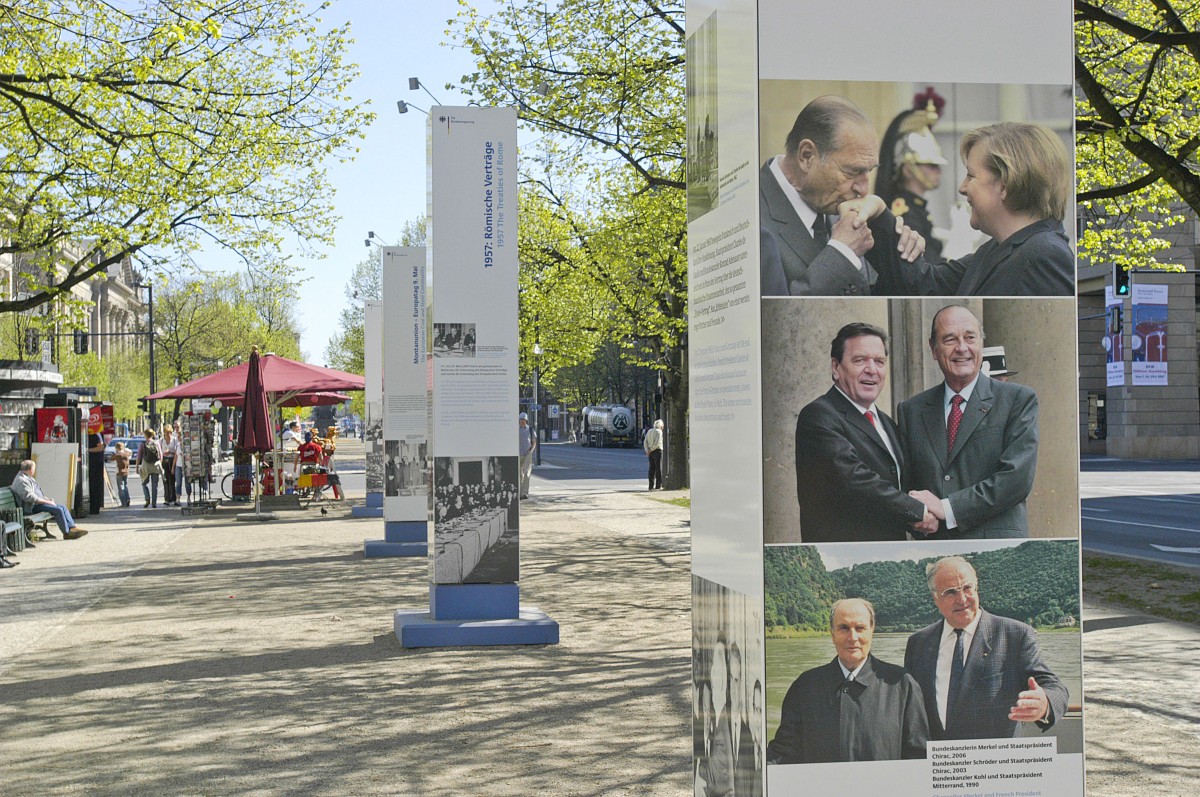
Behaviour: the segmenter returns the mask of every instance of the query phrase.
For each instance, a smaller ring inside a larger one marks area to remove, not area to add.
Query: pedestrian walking
[[[648,457],[648,470],[649,490],[663,489],[663,483],[661,465],[664,437],[664,422],[659,419],[654,422],[653,427],[647,431],[643,441],[643,447]]]
[[[144,434],[145,440],[138,453],[137,464],[139,475],[141,479],[145,502],[145,508],[157,508],[159,481],[163,473],[163,469],[161,461],[162,455],[160,444],[156,439],[156,432],[152,429],[147,429]]]
[[[129,507],[131,503],[128,486],[128,480],[131,457],[131,453],[123,442],[116,442],[114,448],[113,460],[116,467],[116,479],[118,499],[122,507]]]

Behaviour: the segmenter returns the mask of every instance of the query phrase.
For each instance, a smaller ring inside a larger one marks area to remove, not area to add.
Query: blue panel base
[[[559,640],[559,625],[537,607],[521,606],[518,619],[481,620],[461,622],[433,620],[428,613],[416,610],[397,610],[394,616],[395,635],[404,648],[558,644]]]
[[[383,518],[384,512],[383,507],[359,506],[355,506],[351,508],[351,517],[356,518]]]
[[[381,492],[368,492],[366,495],[366,507],[382,509],[384,505],[384,494]]]
[[[423,542],[419,543],[395,543],[382,540],[366,540],[364,544],[364,557],[369,558],[400,557],[426,557],[428,553],[427,544]]]
[[[429,616],[435,621],[459,621],[513,619],[518,618],[520,610],[519,601],[519,586],[514,583],[504,584],[430,584],[430,607]]]
[[[428,538],[427,523],[423,521],[385,521],[385,539],[389,542],[417,542],[426,543]]]

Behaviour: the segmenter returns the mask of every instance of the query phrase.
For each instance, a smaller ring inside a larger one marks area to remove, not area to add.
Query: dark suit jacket
[[[934,539],[1028,537],[1025,501],[1033,485],[1038,445],[1038,402],[1032,389],[1015,383],[998,381],[981,374],[965,407],[953,451],[947,455],[943,383],[901,403],[897,411],[901,443],[906,455],[904,475],[905,489],[926,489],[950,502],[958,527],[948,531],[944,527]]]
[[[897,259],[900,269],[901,293],[917,295],[963,296],[1075,296],[1075,258],[1061,223],[1055,220],[1046,219],[1034,223],[1015,233],[999,245],[994,239],[986,242],[977,251],[958,260],[930,263],[924,257],[911,264]]]
[[[728,701],[723,709],[722,708],[715,724],[705,769],[706,794],[715,797],[725,797],[734,793],[734,758]]]
[[[738,754],[735,765],[734,786],[734,797],[755,797],[762,794],[763,788],[762,784],[763,774],[761,768],[755,768],[754,742],[749,725],[743,720],[740,725],[740,733],[738,743]]]
[[[807,763],[888,760],[924,758],[928,732],[925,705],[921,689],[912,677],[901,668],[870,656],[854,682],[844,686],[841,668],[836,658],[829,663],[802,673],[789,689],[782,706],[780,725],[768,746],[767,759],[769,763]]]
[[[875,430],[853,404],[833,386],[828,392],[802,409],[797,420],[795,449],[802,542],[826,542],[904,540],[907,528],[924,517],[924,504],[901,491],[895,462]],[[890,438],[902,472],[907,468],[895,423],[881,411],[877,420]]]
[[[1042,729],[1048,728],[1066,712],[1068,700],[1068,690],[1041,660],[1035,629],[1019,621],[993,615],[981,610],[981,618],[968,653],[958,702],[947,707],[947,728],[942,727],[937,710],[935,684],[938,652],[944,621],[939,621],[911,635],[907,643],[904,666],[920,686],[923,695],[932,739],[1008,738],[1016,735],[1019,724],[1008,719],[1009,710],[1016,704],[1019,693],[1026,690],[1030,676],[1046,691],[1051,710],[1045,722],[1037,723]]]
[[[876,243],[867,255],[870,283],[860,267],[831,246],[818,246],[796,212],[771,171],[769,160],[760,170],[760,227],[773,235],[775,245],[774,252],[764,246],[761,256],[763,274],[770,276],[764,284],[763,295],[772,295],[768,286],[777,285],[775,274],[781,269],[790,295],[835,296],[846,295],[894,295],[898,293],[901,261],[896,250],[895,217],[886,211],[868,223]]]

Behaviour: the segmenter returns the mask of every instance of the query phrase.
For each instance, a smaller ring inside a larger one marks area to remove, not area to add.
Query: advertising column
[[[365,377],[364,400],[363,438],[365,446],[365,464],[366,496],[365,505],[352,507],[352,517],[383,518],[383,359],[382,302],[377,300],[364,301],[364,373]]]
[[[833,792],[866,773],[902,796],[1083,795],[1073,163],[1072,8],[1065,0],[863,2],[852,8],[801,0],[696,0],[687,4],[689,320],[693,497],[693,774],[697,793],[799,795]]]
[[[429,397],[426,345],[426,247],[384,247],[381,260],[383,367],[384,381],[381,472],[384,498],[385,540],[366,543],[365,556],[423,556],[427,554],[428,478],[429,467],[428,450]]]
[[[516,110],[508,108],[434,107],[429,112],[430,181],[428,222],[431,276],[428,303],[430,356],[432,489],[427,494],[430,612],[397,611],[395,618],[396,635],[405,647],[557,643],[558,625],[541,611],[519,604],[518,340],[517,173]]]

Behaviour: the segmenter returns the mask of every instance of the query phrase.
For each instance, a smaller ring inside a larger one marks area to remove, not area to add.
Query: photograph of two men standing
[[[814,299],[763,302],[765,543],[939,540],[1078,536],[1077,433],[1074,352],[1074,304],[1071,300],[967,299]]]

